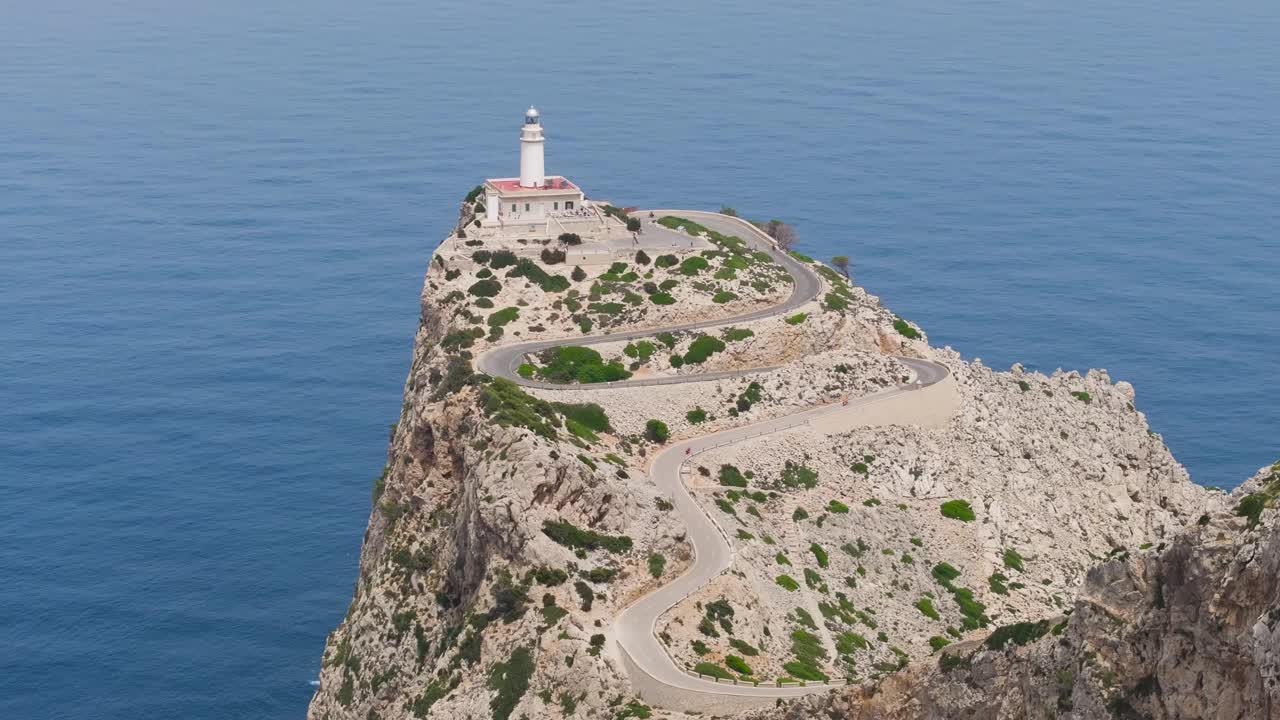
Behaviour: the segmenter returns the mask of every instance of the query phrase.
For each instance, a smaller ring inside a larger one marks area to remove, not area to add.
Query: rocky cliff
[[[596,268],[566,267],[554,254],[529,257],[446,242],[430,263],[404,401],[374,498],[351,606],[327,643],[311,718],[621,718],[665,712],[639,701],[605,635],[624,606],[679,575],[691,560],[683,526],[646,472],[663,443],[876,393],[909,377],[893,354],[933,359],[949,368],[957,390],[954,413],[938,426],[787,431],[702,456],[688,486],[732,535],[735,568],[666,615],[657,630],[676,664],[761,682],[785,676],[849,680],[852,687],[773,710],[776,716],[957,717],[1105,717],[1128,711],[1151,717],[1243,717],[1273,690],[1275,638],[1275,512],[1261,509],[1251,530],[1231,514],[1236,502],[1193,485],[1136,408],[1134,389],[1101,373],[995,371],[938,348],[859,287],[816,263],[822,291],[803,307],[735,323],[727,320],[781,302],[791,282],[777,264],[733,238],[702,232],[699,248],[651,258],[642,252]],[[522,359],[520,377],[586,382],[623,377],[657,379],[722,373],[718,380],[646,387],[533,389],[475,372],[478,354],[508,342],[558,338],[559,346]],[[1190,703],[1198,687],[1239,693],[1238,714],[1197,715]],[[577,349],[574,339],[601,330],[653,329],[653,335]],[[722,327],[662,333],[664,325],[726,317]],[[1262,475],[1248,486],[1266,507],[1280,492]],[[1179,712],[1151,709],[1166,692],[1177,693]],[[986,650],[992,631],[1015,639]],[[687,234],[694,223],[669,223]]]
[[[1273,718],[1280,714],[1280,513],[1271,508],[1280,493],[1280,465],[1265,468],[1236,491],[1221,510],[1202,515],[1188,531],[1154,547],[1120,555],[1091,569],[1067,615],[1002,627],[984,639],[949,648],[934,661],[917,665],[875,684],[810,699],[754,717],[795,719],[817,717],[870,719],[913,718],[1119,718],[1244,720]]]

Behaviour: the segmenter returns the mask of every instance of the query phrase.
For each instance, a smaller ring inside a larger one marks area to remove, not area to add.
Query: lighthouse
[[[525,114],[520,136],[520,162],[519,185],[523,188],[541,188],[545,186],[544,158],[544,138],[538,110],[531,105]]]
[[[520,133],[520,165],[518,177],[486,179],[484,187],[484,215],[489,227],[499,227],[516,232],[526,239],[546,235],[554,237],[566,231],[566,224],[585,220],[596,215],[585,206],[585,196],[580,188],[563,176],[545,174],[544,159],[544,135],[539,111],[531,105],[525,113]]]

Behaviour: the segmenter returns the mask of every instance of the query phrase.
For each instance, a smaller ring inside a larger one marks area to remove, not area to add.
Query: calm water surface
[[[1139,405],[1200,483],[1231,486],[1280,454],[1280,392],[1274,378],[1280,339],[1280,49],[1280,5],[1270,0],[1172,0],[815,2],[479,3],[366,2],[0,2],[0,569],[0,718],[301,718],[327,633],[340,620],[349,599],[370,493],[400,403],[424,267],[466,190],[484,176],[515,174],[520,112],[536,102],[546,117],[549,171],[568,174],[595,195],[634,205],[736,206],[743,214],[792,220],[812,255],[850,254],[858,279],[941,342],[997,367],[1102,368],[1137,385]]]

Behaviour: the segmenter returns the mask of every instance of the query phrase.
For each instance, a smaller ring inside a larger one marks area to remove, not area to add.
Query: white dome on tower
[[[539,122],[540,114],[536,107],[531,105],[526,112],[525,117],[525,123],[531,124]]]

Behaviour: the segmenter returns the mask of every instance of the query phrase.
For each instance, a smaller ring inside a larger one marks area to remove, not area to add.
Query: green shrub
[[[930,637],[928,640],[930,646],[934,652],[940,651],[943,648],[951,644],[949,640],[941,636],[936,635]]]
[[[571,273],[571,279],[576,282],[580,282],[586,279],[587,276],[585,271],[579,266],[575,266]]]
[[[549,439],[557,438],[556,428],[561,425],[553,407],[550,403],[528,395],[512,382],[503,378],[493,378],[480,392],[480,404],[486,415],[498,425],[507,426],[523,427]]]
[[[1019,379],[1017,383],[1019,387],[1022,392],[1026,392],[1031,389],[1031,385],[1027,381]]]
[[[660,578],[665,570],[666,558],[662,553],[650,553],[648,560],[648,568],[651,575],[655,578]]]
[[[494,297],[501,291],[502,287],[500,283],[495,280],[489,279],[483,279],[472,284],[468,289],[469,294],[480,297]]]
[[[799,590],[799,583],[788,575],[783,574],[775,577],[775,582],[785,590],[793,592]]]
[[[553,408],[564,415],[566,419],[574,421],[591,430],[598,432],[610,432],[612,428],[607,414],[600,405],[593,403],[553,403]]]
[[[726,486],[743,488],[747,487],[747,481],[736,466],[725,464],[720,466],[718,473],[718,477],[720,484]]]
[[[655,419],[649,419],[646,423],[644,436],[653,443],[665,443],[669,437],[669,430],[666,424],[659,420]]]
[[[659,292],[650,295],[649,300],[656,305],[672,305],[676,302],[673,296],[665,292]]]
[[[743,340],[755,335],[752,330],[744,328],[740,329],[731,327],[726,329],[722,333],[722,338],[727,342],[734,342]]]
[[[656,347],[652,342],[642,340],[637,342],[631,343],[624,347],[623,354],[644,363],[655,353]]]
[[[893,325],[896,331],[909,339],[920,339],[921,335],[918,331],[904,320],[899,318],[894,320]]]
[[[559,235],[557,239],[560,243],[572,246],[576,246],[582,244],[582,239],[578,234],[565,232]]]
[[[962,572],[945,562],[939,562],[932,570],[933,577],[941,584],[949,583],[959,578]]]
[[[822,578],[817,572],[809,568],[804,568],[803,572],[806,584],[811,589],[819,589],[822,585]]]
[[[677,256],[673,254],[665,254],[656,258],[654,262],[655,267],[660,268],[667,268],[676,266],[680,262]]]
[[[1092,402],[1092,397],[1088,392],[1080,391],[1070,392],[1071,396],[1084,403],[1088,404]]]
[[[696,664],[694,671],[699,674],[724,679],[733,679],[733,675],[727,670],[714,663],[704,661]]]
[[[1263,493],[1253,493],[1243,497],[1234,510],[1234,514],[1239,517],[1246,518],[1248,522],[1248,527],[1251,529],[1257,526],[1261,520],[1261,516],[1268,504],[1268,497]]]
[[[734,293],[727,291],[720,291],[715,294],[712,299],[714,303],[721,304],[727,303],[737,299],[739,297]]]
[[[627,536],[611,536],[588,529],[581,529],[565,521],[552,521],[548,520],[543,522],[543,533],[555,542],[569,548],[589,550],[603,549],[614,554],[629,552],[632,547],[632,539]]]
[[[954,581],[960,576],[960,571],[947,563],[939,562],[932,570],[932,575],[939,584],[951,593],[954,600],[959,607],[964,617],[962,624],[969,629],[975,629],[979,627],[986,627],[990,622],[990,618],[985,615],[985,605],[974,598],[972,591],[967,588],[955,585]]]
[[[995,572],[988,578],[989,588],[992,592],[1001,595],[1008,595],[1009,590],[1006,584],[1008,578],[1001,573]]]
[[[635,262],[639,265],[648,265],[651,261],[650,257],[642,250],[638,250],[635,256]],[[635,230],[639,230],[639,221],[635,220],[635,228],[631,228],[629,223],[629,229]]]
[[[871,507],[876,507],[881,505],[882,503],[879,499],[875,498],[869,498],[863,501],[864,506]]]
[[[514,252],[507,250],[497,250],[492,253],[489,264],[495,270],[517,264],[518,259]]]
[[[785,565],[789,566],[793,564],[790,561],[784,553],[780,551],[775,556],[775,562],[780,565]]]
[[[824,297],[824,306],[827,310],[838,311],[846,309],[849,304],[847,299],[838,294],[829,291]]]
[[[1036,641],[1050,631],[1051,624],[1047,619],[1035,622],[1021,622],[997,628],[983,643],[988,649],[999,650],[1004,648],[1011,644],[1021,646]]]
[[[551,598],[552,604],[545,604],[540,610],[544,624],[548,627],[554,626],[559,620],[568,615],[568,611],[554,604],[554,596],[549,595],[545,596]]]
[[[941,620],[940,615],[934,607],[930,598],[922,597],[915,603],[915,607],[923,614],[927,617],[934,620]]]
[[[869,471],[868,465],[863,462],[856,462],[851,465],[851,470],[856,473],[864,475],[868,475]]]
[[[686,419],[691,424],[699,424],[707,420],[707,412],[699,406],[694,409],[686,412]]]
[[[344,707],[349,706],[353,700],[354,690],[354,682],[353,677],[349,674],[345,674],[344,680],[337,695],[337,701]]]
[[[683,366],[684,360],[682,356],[677,354],[674,354],[669,357],[669,363],[672,368],[677,369]]]
[[[729,641],[730,646],[743,654],[744,656],[751,657],[757,656],[759,652],[756,648],[742,640],[735,638],[731,638]]]
[[[1008,568],[1021,572],[1024,568],[1024,559],[1015,548],[1010,548],[1005,550],[1003,557],[1004,565]]]
[[[679,273],[686,276],[694,276],[707,269],[709,265],[705,258],[698,256],[690,256],[681,261],[678,270]]]
[[[809,514],[803,508],[797,507],[793,513],[792,517],[793,521],[799,522],[800,521],[808,518]]]
[[[816,543],[811,543],[810,550],[821,568],[827,568],[829,565],[829,557],[826,551],[821,546]]]
[[[606,364],[599,353],[591,348],[578,346],[559,346],[545,351],[539,356],[543,366],[537,370],[541,378],[548,381],[566,383],[570,382],[589,383],[611,382],[628,378],[632,375],[620,363],[613,361]]]
[[[954,499],[941,504],[941,513],[943,517],[959,520],[965,522],[971,522],[975,520],[976,516],[968,501],[961,499]]]
[[[508,307],[490,314],[487,320],[487,324],[491,327],[502,327],[517,319],[519,314],[518,307]]]
[[[584,611],[590,611],[592,607],[595,596],[594,590],[583,581],[579,580],[574,583],[575,592],[580,596],[580,608]]]
[[[587,310],[590,312],[613,316],[619,315],[627,309],[625,305],[621,303],[611,302],[603,303],[590,303]]]
[[[495,304],[490,298],[484,297],[479,297],[473,303],[475,307],[483,309],[492,309]]]
[[[741,657],[734,655],[727,655],[724,661],[726,666],[734,671],[747,676],[753,675],[754,671]]]
[[[807,319],[808,313],[799,313],[785,318],[785,322],[790,325],[798,325],[804,322]]]
[[[552,587],[560,585],[568,579],[567,573],[563,570],[544,566],[540,566],[532,571],[532,578],[541,585]]]
[[[528,379],[532,378],[535,372],[534,366],[528,363],[522,363],[517,369],[517,374],[524,379]]]
[[[540,258],[543,263],[549,265],[563,263],[566,258],[566,254],[563,250],[551,248],[545,248],[541,251]]]
[[[490,702],[492,717],[495,720],[507,720],[529,687],[529,681],[535,669],[533,657],[528,647],[521,646],[515,649],[507,662],[495,663],[489,671],[488,688],[497,692]]]
[[[829,502],[827,508],[828,512],[836,514],[846,514],[849,512],[849,508],[846,504],[834,499]]]
[[[800,487],[811,489],[816,486],[818,477],[817,472],[803,465],[793,463],[790,461],[786,461],[781,477],[781,481],[783,485],[793,488]]]
[[[845,655],[850,653],[855,650],[867,649],[868,644],[865,638],[859,634],[852,632],[842,632],[837,635],[837,642],[836,647],[839,654]]]
[[[740,394],[736,400],[736,410],[740,412],[746,412],[756,403],[762,399],[762,386],[757,382],[751,382],[745,390]]]
[[[799,679],[811,681],[826,681],[829,677],[817,668],[829,656],[818,637],[802,629],[796,629],[791,632],[792,646],[792,653],[796,660],[783,665],[785,671],[792,676]]]
[[[947,653],[944,653],[939,656],[939,668],[945,673],[958,669],[970,667],[972,656]]]
[[[506,277],[524,277],[534,284],[539,286],[545,293],[560,292],[568,289],[571,283],[568,278],[560,275],[551,275],[535,262],[526,258],[521,258],[516,262],[514,267],[506,273]]]
[[[724,342],[719,339],[709,335],[700,335],[691,344],[683,359],[686,364],[699,364],[703,362],[715,353],[724,350],[726,346]]]

